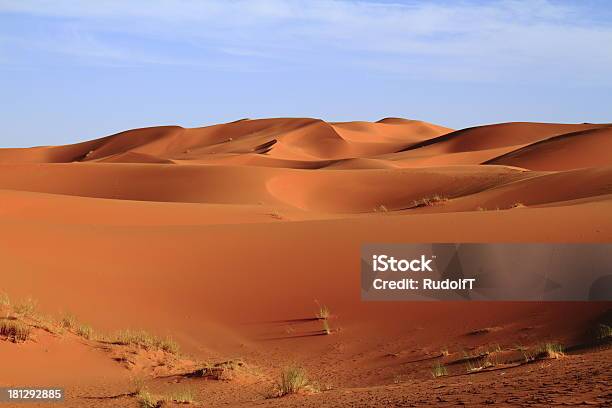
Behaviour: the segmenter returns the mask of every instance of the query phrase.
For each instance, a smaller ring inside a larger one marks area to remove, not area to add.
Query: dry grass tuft
[[[189,377],[202,377],[211,378],[215,380],[228,381],[233,379],[238,371],[246,367],[245,363],[240,360],[230,360],[214,364],[205,364],[203,367],[185,375]]]
[[[608,325],[604,324],[599,324],[598,329],[597,337],[599,341],[607,340],[611,338],[612,338],[612,327]]]
[[[274,212],[267,213],[267,215],[275,219],[279,220],[283,220],[284,218],[282,214],[279,213],[281,212],[276,211],[272,211]]]
[[[317,301],[315,301],[317,304],[319,308],[318,313],[317,311],[316,317],[319,319],[328,319],[330,316],[331,315],[330,310],[326,305],[322,305]]]
[[[385,205],[381,204],[379,206],[374,208],[374,212],[388,213],[389,211],[387,207]]]
[[[466,370],[468,373],[472,373],[484,370],[485,369],[497,366],[498,364],[497,360],[493,361],[488,355],[487,357],[466,362]]]
[[[58,326],[57,322],[53,317],[46,315],[37,315],[32,325],[33,327],[41,329],[53,334],[61,333],[61,329],[56,326]]]
[[[0,294],[0,307],[9,307],[11,304],[10,298],[6,293],[2,292]]]
[[[322,332],[327,335],[331,334],[331,331],[328,319],[331,315],[330,309],[325,305],[321,305],[316,299],[315,302],[318,305],[319,309],[316,315],[316,318],[322,321]]]
[[[195,399],[194,394],[190,388],[184,388],[173,392],[167,396],[166,400],[181,404],[189,404],[194,403]]]
[[[156,349],[175,355],[179,354],[180,348],[177,342],[170,337],[159,338],[141,330],[126,330],[120,331],[113,335],[109,336],[95,332],[90,325],[79,323],[75,316],[71,314],[65,314],[58,320],[36,313],[38,302],[30,297],[22,302],[13,305],[12,310],[15,316],[29,317],[34,320],[33,326],[52,333],[61,332],[64,328],[84,338],[121,345],[136,345],[148,349]],[[8,318],[11,314],[10,310],[7,315],[7,320],[2,323],[2,334],[16,341],[23,341],[30,337],[31,328],[27,325]],[[0,306],[10,306],[11,302],[6,294],[0,292]]]
[[[161,407],[164,401],[159,397],[152,394],[147,390],[142,389],[137,392],[136,397],[139,403],[142,408],[157,408]]]
[[[433,365],[431,372],[433,378],[437,378],[439,377],[448,375],[448,372],[445,366],[439,362],[438,362]]]
[[[94,333],[93,328],[89,325],[85,324],[81,324],[76,327],[76,334],[86,339],[91,339],[94,337]]]
[[[71,314],[66,314],[61,317],[61,318],[59,322],[60,326],[63,328],[70,330],[76,327],[77,325],[77,320],[75,316]]]
[[[38,304],[36,300],[31,298],[27,298],[22,302],[15,304],[13,307],[14,312],[19,315],[26,316],[32,316],[35,314]]]
[[[330,335],[331,333],[331,329],[329,323],[327,319],[326,319],[322,321],[323,331],[326,335]]]
[[[481,328],[473,330],[467,333],[470,335],[474,336],[487,334],[494,330],[490,329],[492,328]]]
[[[144,330],[123,330],[118,332],[107,341],[111,343],[122,345],[134,345],[142,347],[146,349],[158,349],[173,354],[178,354],[180,350],[179,346],[172,338],[168,337],[162,339],[152,335]]]
[[[413,207],[422,207],[438,205],[442,203],[446,202],[450,199],[448,197],[439,195],[440,194],[436,194],[430,197],[425,197],[419,200],[414,200],[413,203]]]
[[[216,380],[223,381],[228,381],[232,380],[235,376],[238,369],[244,367],[244,363],[239,360],[231,360],[220,363],[218,363],[208,369],[210,376]]]
[[[540,347],[539,353],[539,357],[555,359],[561,358],[565,356],[564,349],[563,345],[556,343],[547,343]]]
[[[272,396],[279,397],[291,394],[294,394],[307,391],[315,391],[315,389],[308,379],[306,372],[301,366],[291,366],[285,368],[281,373],[279,381],[277,382],[275,391]]]
[[[14,342],[23,342],[29,339],[31,332],[31,330],[29,326],[21,322],[14,320],[2,320],[0,323],[0,335],[6,337]]]
[[[168,402],[179,404],[191,404],[195,402],[194,394],[188,387],[180,390],[174,391],[166,395],[158,395],[154,394],[143,388],[136,392],[135,396],[142,408],[159,408],[163,406]]]

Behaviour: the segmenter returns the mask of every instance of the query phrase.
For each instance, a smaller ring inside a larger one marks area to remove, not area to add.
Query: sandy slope
[[[612,170],[610,125],[498,124],[456,131],[422,122],[393,118],[375,122],[328,123],[312,119],[246,120],[196,129],[165,127],[134,130],[76,145],[25,149],[0,149],[0,256],[3,261],[2,289],[15,299],[31,296],[39,300],[43,313],[70,311],[102,332],[138,326],[159,335],[172,335],[195,360],[220,361],[240,357],[253,368],[249,375],[229,382],[151,378],[152,366],[143,371],[152,389],[172,388],[177,381],[191,386],[206,405],[385,405],[389,402],[433,401],[427,387],[460,387],[456,398],[483,404],[488,397],[499,403],[504,390],[482,391],[482,400],[472,398],[466,383],[476,376],[482,390],[497,382],[498,374],[488,373],[431,383],[431,361],[443,348],[457,354],[498,343],[504,350],[553,340],[569,345],[582,344],[588,332],[610,308],[610,303],[363,303],[359,297],[359,247],[364,242],[605,242],[612,240]],[[69,406],[137,406],[133,396],[114,400],[81,398],[129,392],[133,371],[114,361],[100,345],[66,334],[55,336],[37,330],[33,341],[17,344],[0,340],[0,355],[7,368],[0,371],[0,384],[58,383],[69,387]],[[281,368],[294,361],[306,367],[314,379],[334,390],[313,396],[305,395],[266,400],[263,396]],[[586,353],[544,363],[563,380],[555,388],[568,402],[572,397],[563,384],[582,390],[586,381],[610,382],[609,376],[595,375],[577,382],[570,379],[569,370],[589,372],[611,362],[609,352]],[[319,337],[320,321],[311,320],[317,310],[315,299],[331,307],[333,335]],[[529,393],[522,376],[542,376],[523,366],[509,369],[508,384]],[[588,398],[607,398],[593,383]],[[485,336],[469,336],[470,331],[492,328]]]

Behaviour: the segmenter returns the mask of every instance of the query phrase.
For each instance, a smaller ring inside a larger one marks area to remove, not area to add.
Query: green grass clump
[[[23,342],[29,339],[31,332],[31,330],[29,326],[21,322],[13,320],[2,320],[0,323],[0,335],[6,337],[15,342]]]
[[[431,373],[434,379],[442,376],[447,376],[448,372],[445,366],[439,362],[437,362],[437,363],[433,365]]]

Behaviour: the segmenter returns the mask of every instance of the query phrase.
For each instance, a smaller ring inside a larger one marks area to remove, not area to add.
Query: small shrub
[[[31,332],[31,330],[29,326],[21,322],[13,320],[4,320],[0,322],[0,335],[5,336],[11,340],[15,342],[23,342],[29,339]]]
[[[292,366],[284,369],[281,374],[280,379],[277,385],[278,387],[278,397],[299,392],[309,388],[309,382],[307,378],[307,375],[304,369],[298,366]]]
[[[431,373],[434,379],[442,376],[447,376],[448,372],[445,366],[439,362],[437,362],[437,363],[433,365]]]
[[[449,356],[450,354],[449,350],[447,349],[443,349],[439,351],[442,356]]]
[[[11,304],[9,296],[6,293],[2,292],[0,294],[0,307],[7,307]]]

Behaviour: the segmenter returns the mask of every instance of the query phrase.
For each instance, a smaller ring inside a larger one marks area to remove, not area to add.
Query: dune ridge
[[[328,123],[314,118],[240,120],[240,121],[194,129],[169,126],[131,130],[99,139],[72,145],[23,149],[0,149],[0,189],[107,199],[159,202],[272,206],[310,219],[331,214],[366,214],[380,209],[404,211],[418,206],[419,202],[436,196],[438,203],[426,211],[476,210],[482,196],[505,195],[493,208],[507,208],[517,203],[544,204],[611,194],[610,179],[612,128],[610,124],[579,124],[511,123],[481,126],[457,131],[415,120],[389,118],[376,122],[346,122]],[[580,186],[580,190],[558,189],[573,183]]]

